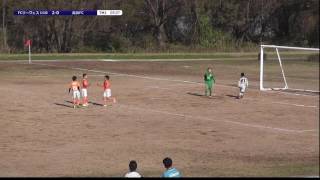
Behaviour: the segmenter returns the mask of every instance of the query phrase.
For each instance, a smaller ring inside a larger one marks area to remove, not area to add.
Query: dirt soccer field
[[[258,91],[259,77],[259,62],[252,60],[228,61],[150,62],[88,62],[84,61],[36,62],[30,65],[20,62],[0,62],[0,176],[122,176],[127,172],[129,160],[138,161],[138,170],[142,175],[159,177],[163,171],[162,159],[168,156],[173,159],[173,164],[185,177],[200,176],[319,176],[319,95],[296,95],[292,93],[270,92],[262,92]],[[319,87],[319,62],[293,62],[287,64],[287,71],[295,72],[293,85],[298,88]],[[73,74],[81,77],[82,73],[87,73],[91,86],[89,90],[89,107],[76,109],[72,109],[71,96],[67,92],[68,85]],[[119,102],[110,107],[101,107],[103,89],[95,84],[103,82],[103,74],[110,74],[113,94]],[[207,66],[212,66],[217,79],[214,98],[204,98],[204,86],[202,82],[202,76]],[[247,74],[249,81],[249,88],[243,100],[234,99],[238,92],[236,84],[242,71]],[[269,69],[269,77],[276,85],[280,76],[272,71],[278,66],[270,64],[273,68]]]

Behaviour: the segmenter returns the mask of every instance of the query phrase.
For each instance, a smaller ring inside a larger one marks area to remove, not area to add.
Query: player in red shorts
[[[83,74],[82,87],[81,91],[82,93],[82,106],[86,106],[90,105],[88,103],[88,95],[87,88],[89,87],[89,83],[87,79],[87,74],[85,73]]]

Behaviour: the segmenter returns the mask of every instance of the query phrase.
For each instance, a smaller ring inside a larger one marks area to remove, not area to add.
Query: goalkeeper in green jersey
[[[209,93],[209,97],[213,96],[212,95],[212,90],[215,82],[215,78],[212,72],[212,69],[211,68],[207,68],[207,69],[204,75],[205,89],[205,96],[208,96],[208,91]]]

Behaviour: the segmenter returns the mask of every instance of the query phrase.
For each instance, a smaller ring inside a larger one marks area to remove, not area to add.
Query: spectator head
[[[137,162],[134,160],[132,160],[131,162],[130,160],[129,167],[130,172],[136,171],[137,167]]]
[[[74,75],[72,78],[73,81],[76,81],[77,79],[76,75],[75,77]]]
[[[163,163],[166,169],[170,168],[172,165],[172,159],[168,157],[167,157],[163,159]]]

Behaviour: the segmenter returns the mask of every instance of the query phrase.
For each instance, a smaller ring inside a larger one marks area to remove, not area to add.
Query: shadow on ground
[[[230,97],[235,99],[238,99],[238,96],[233,95],[229,95],[229,94],[225,96]]]
[[[87,103],[98,106],[103,106],[103,104],[98,103],[90,101]],[[64,101],[71,104],[73,104],[73,102],[71,101]]]
[[[214,95],[210,97],[202,94],[189,92],[186,94],[191,95],[193,95],[194,96],[206,98],[211,99],[223,99],[223,96],[220,96]]]
[[[73,102],[71,101],[66,101],[68,100],[64,101],[69,104],[55,103],[54,102],[55,105],[60,106],[71,108],[73,108]],[[103,104],[98,103],[90,101],[89,104],[91,104],[97,106],[103,106]]]
[[[73,108],[73,106],[59,103],[53,103],[56,105],[70,108]]]
[[[103,104],[98,103],[89,101],[88,103],[94,105],[99,106],[103,106]]]
[[[187,94],[200,97],[207,97],[205,95],[197,93],[193,93],[189,92]]]

